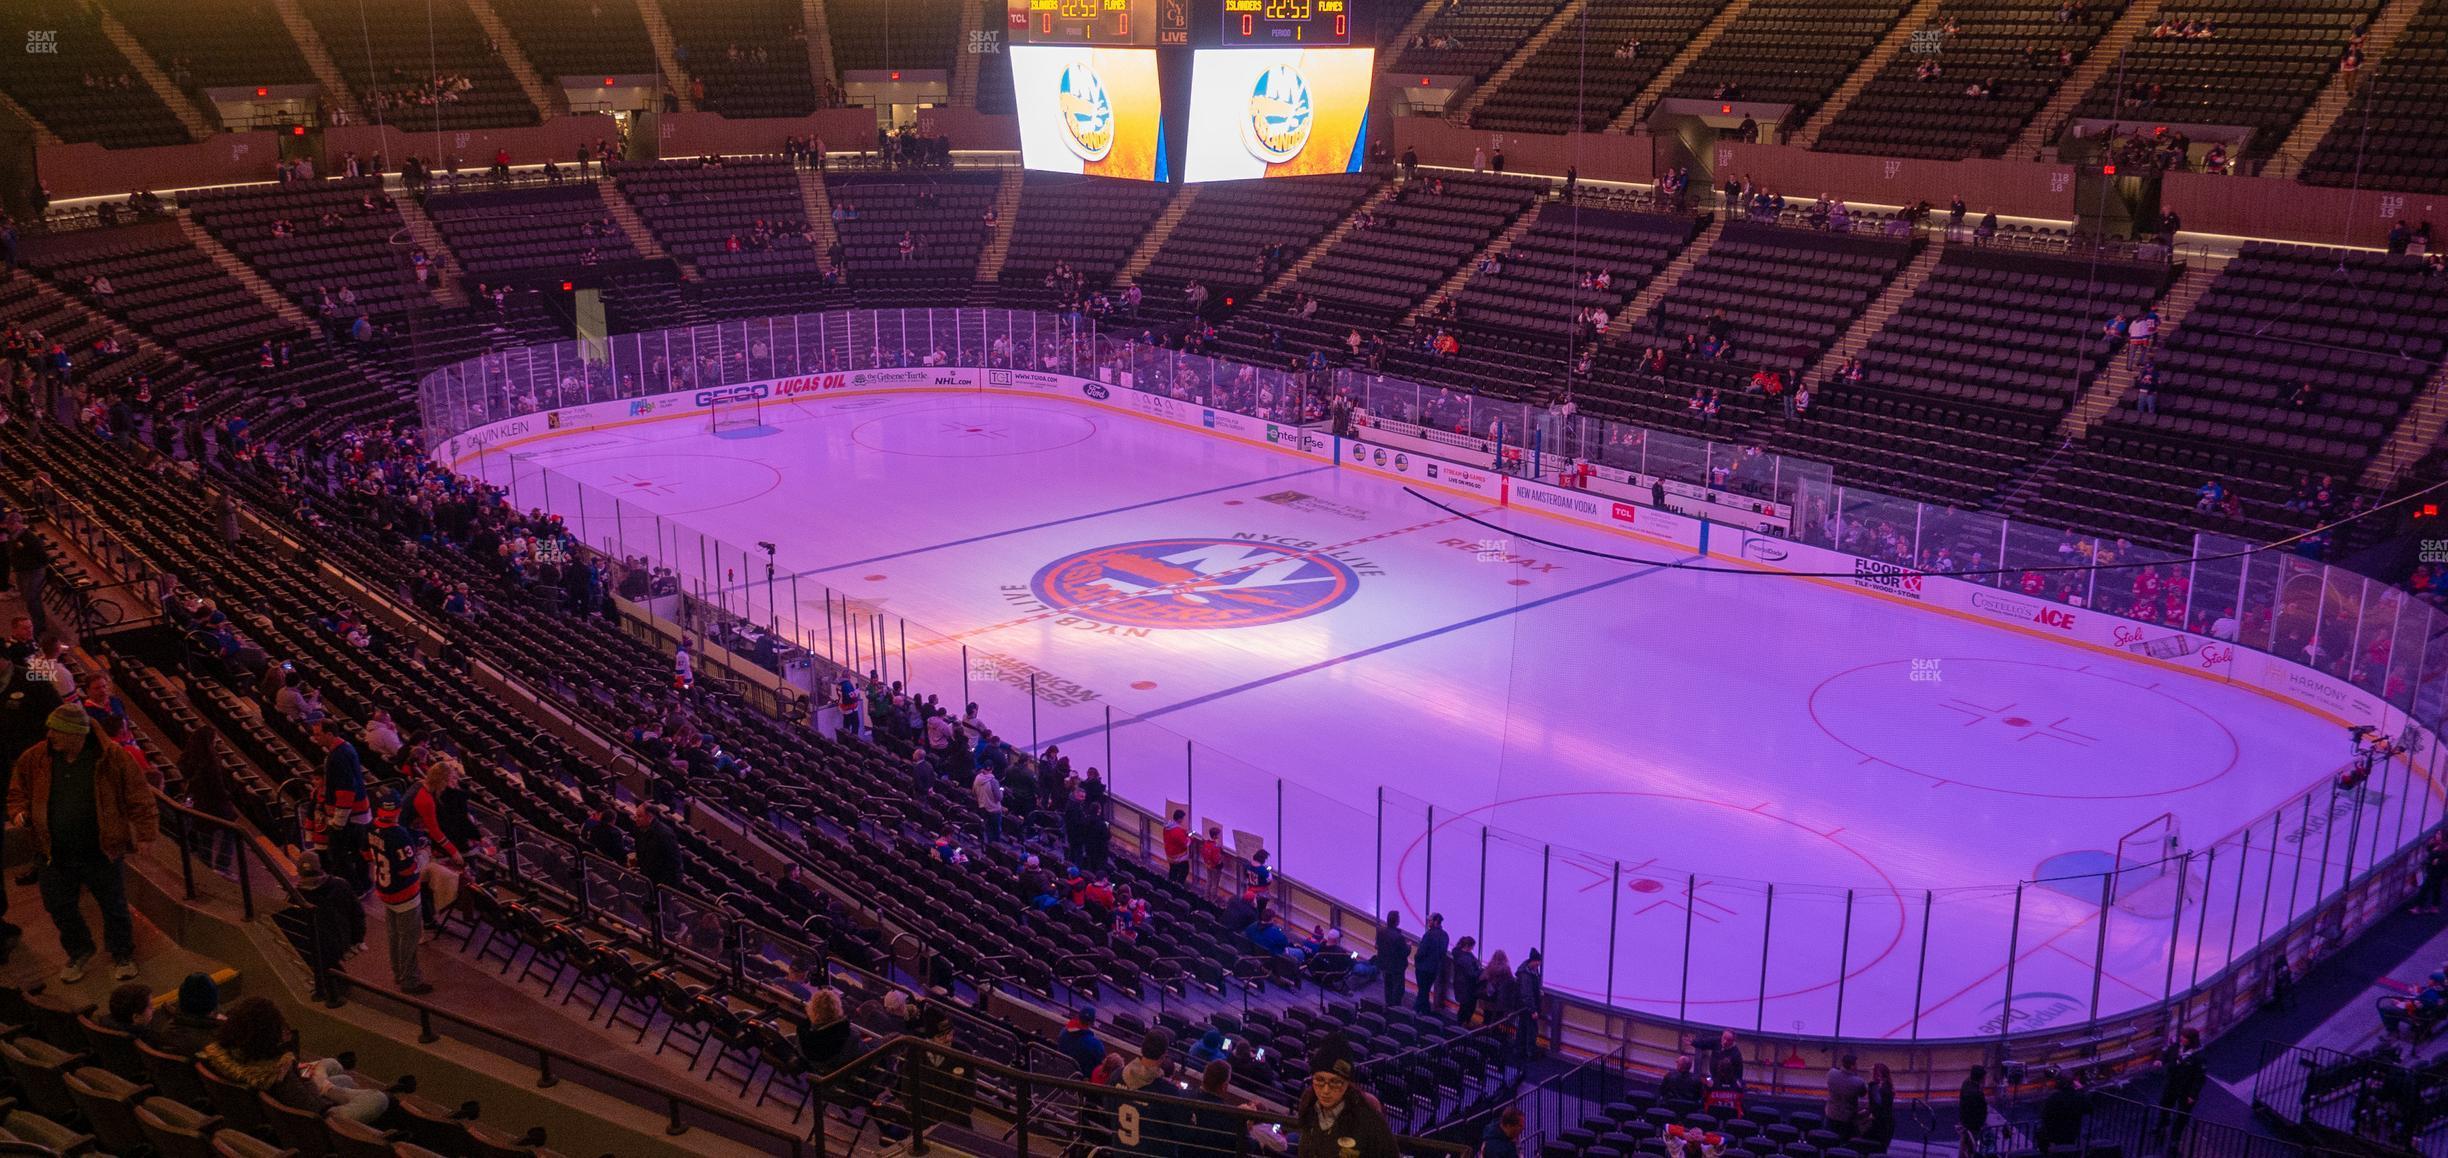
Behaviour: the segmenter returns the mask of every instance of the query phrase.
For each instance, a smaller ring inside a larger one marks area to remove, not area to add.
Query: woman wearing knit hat
[[[1345,1038],[1337,1031],[1324,1037],[1312,1051],[1310,1081],[1300,1097],[1295,1113],[1299,1136],[1298,1154],[1303,1158],[1397,1158],[1399,1151],[1394,1135],[1375,1098],[1355,1083],[1356,1066]]]
[[[57,928],[68,963],[59,978],[68,985],[80,981],[96,948],[79,904],[84,893],[92,891],[102,919],[104,946],[112,956],[118,980],[135,978],[133,926],[125,894],[123,859],[156,838],[158,822],[151,788],[126,748],[98,733],[81,705],[68,701],[52,712],[46,721],[47,742],[16,757],[8,792],[8,809],[13,823],[31,828],[38,860],[40,895]]]

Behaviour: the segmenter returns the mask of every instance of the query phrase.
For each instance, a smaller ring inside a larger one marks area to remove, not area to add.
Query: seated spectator
[[[131,981],[117,986],[111,990],[102,1009],[95,1014],[95,1021],[106,1028],[142,1037],[144,1029],[152,1014],[152,990],[142,982]]]
[[[1686,1053],[1677,1058],[1676,1067],[1659,1082],[1659,1101],[1664,1106],[1697,1108],[1706,1101],[1707,1091],[1702,1079],[1694,1072],[1694,1058]]]
[[[140,1038],[157,1048],[181,1057],[192,1056],[210,1044],[223,1023],[219,1013],[219,989],[208,974],[197,972],[189,975],[180,986],[175,1004],[151,1015],[137,1032]]]
[[[839,989],[829,988],[816,989],[807,999],[805,1009],[808,1024],[800,1030],[797,1041],[810,1074],[825,1074],[838,1069],[855,1059],[861,1053]]]
[[[390,1108],[389,1094],[347,1070],[333,1057],[303,1062],[292,1045],[293,1033],[277,1007],[268,999],[257,997],[239,1001],[213,1041],[200,1052],[201,1062],[221,1079],[270,1095],[288,1106],[317,1113],[330,1112],[363,1124],[372,1124]],[[401,1093],[413,1089],[413,1083],[402,1082]]]

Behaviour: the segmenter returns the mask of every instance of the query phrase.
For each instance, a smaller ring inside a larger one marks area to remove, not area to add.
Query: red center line
[[[1074,615],[1112,605],[1172,595],[1193,593],[1214,586],[1219,579],[1276,565],[1291,551],[1278,548],[1275,556],[1135,594],[1117,594],[1109,598],[1058,610],[1049,610],[942,636],[923,646],[957,643],[966,639],[1065,615]],[[1464,516],[1452,515],[1320,547],[1291,549],[1306,554],[1322,554],[1346,549],[1459,521]]]

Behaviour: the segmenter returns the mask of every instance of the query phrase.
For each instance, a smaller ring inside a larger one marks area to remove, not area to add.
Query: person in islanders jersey
[[[416,829],[401,823],[402,804],[396,792],[386,789],[377,796],[374,812],[374,825],[367,852],[378,898],[386,911],[388,940],[394,985],[404,994],[419,995],[432,992],[432,986],[422,980],[416,952],[423,933],[421,894],[427,855],[424,841]]]

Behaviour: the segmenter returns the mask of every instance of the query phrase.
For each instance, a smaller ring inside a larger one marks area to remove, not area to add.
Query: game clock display
[[[1016,45],[1147,46],[1157,44],[1156,0],[1007,0],[1009,41]]]
[[[1343,46],[1351,43],[1349,0],[1222,0],[1220,47],[1280,47]]]

